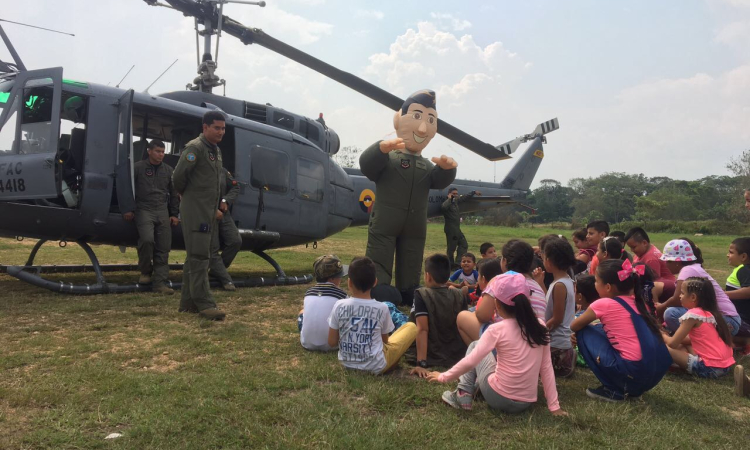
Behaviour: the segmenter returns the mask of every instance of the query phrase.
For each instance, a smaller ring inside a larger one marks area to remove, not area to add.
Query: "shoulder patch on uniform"
[[[185,158],[186,158],[187,161],[191,162],[195,161],[196,157],[195,153],[191,152],[187,153]]]

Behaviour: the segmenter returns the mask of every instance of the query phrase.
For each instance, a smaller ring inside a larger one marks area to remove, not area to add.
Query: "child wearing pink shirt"
[[[600,263],[595,276],[595,287],[601,298],[593,302],[587,310],[569,326],[576,334],[579,352],[603,386],[586,389],[587,396],[611,402],[623,401],[628,397],[638,397],[658,384],[672,363],[672,359],[665,345],[657,323],[649,313],[643,298],[637,269],[627,260],[607,260]],[[600,325],[590,325],[596,318],[600,321]]]
[[[681,284],[680,302],[688,311],[679,319],[680,326],[671,338],[665,335],[665,340],[672,358],[679,366],[695,376],[706,378],[716,378],[726,375],[731,367],[735,362],[731,345],[732,341],[731,333],[718,308],[716,297],[712,283],[708,279],[697,277],[689,277]]]
[[[431,381],[446,382],[459,379],[458,389],[444,392],[442,399],[451,406],[458,409],[470,410],[478,388],[490,408],[509,413],[519,413],[529,408],[537,399],[537,389],[540,376],[548,406],[553,415],[568,415],[559,406],[549,347],[549,334],[543,322],[535,316],[529,301],[530,291],[522,274],[504,274],[493,278],[484,292],[494,300],[496,313],[505,320],[490,325],[480,338],[469,346],[466,356],[447,372],[429,372],[418,367],[410,372]],[[497,351],[497,358],[492,354],[493,349]]]

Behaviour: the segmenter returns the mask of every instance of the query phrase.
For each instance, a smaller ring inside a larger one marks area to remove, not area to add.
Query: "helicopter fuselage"
[[[332,158],[339,148],[338,135],[324,124],[270,105],[262,105],[196,91],[184,91],[157,95],[62,79],[62,68],[23,72],[0,85],[0,124],[3,128],[0,143],[0,234],[5,236],[135,246],[138,238],[134,223],[125,221],[121,214],[134,209],[132,164],[145,157],[145,143],[152,138],[167,142],[168,152],[163,163],[175,166],[183,146],[201,132],[201,118],[208,109],[221,109],[227,116],[227,132],[220,146],[225,164],[240,184],[240,193],[231,211],[243,238],[243,250],[259,250],[292,246],[321,240],[351,226],[366,225],[375,195],[373,183],[354,170],[344,171]],[[485,195],[523,197],[526,189],[505,189],[499,184],[456,180],[460,194],[479,189]],[[430,191],[429,216],[438,216],[447,192]],[[173,248],[185,248],[179,226],[173,232]],[[461,209],[467,212],[497,206],[488,202]]]

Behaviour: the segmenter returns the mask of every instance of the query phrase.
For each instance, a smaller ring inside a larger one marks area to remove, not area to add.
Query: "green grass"
[[[587,399],[583,390],[597,381],[589,371],[580,369],[572,379],[558,381],[560,401],[571,417],[557,419],[548,413],[540,389],[540,402],[525,413],[514,416],[492,413],[482,402],[469,414],[444,407],[439,394],[454,385],[435,385],[407,376],[406,367],[383,378],[344,371],[333,354],[315,354],[301,349],[295,321],[306,286],[246,289],[231,293],[215,292],[218,303],[230,315],[225,323],[208,322],[176,312],[178,297],[147,294],[76,297],[53,294],[2,275],[0,282],[0,448],[310,448],[599,448],[725,448],[745,448],[750,439],[750,400],[732,396],[732,378],[715,381],[696,380],[685,375],[670,374],[640,401],[613,405]],[[309,273],[314,257],[333,251],[345,260],[365,252],[366,228],[355,228],[319,243],[317,249],[300,247],[271,252],[289,274]],[[474,252],[485,239],[499,246],[513,236],[532,241],[551,229],[466,226],[464,230]],[[722,284],[730,270],[724,256],[732,237],[706,236],[694,238],[705,254],[708,270]],[[72,245],[62,249],[49,243],[40,250],[38,263],[67,264],[87,262],[84,252]],[[0,239],[0,262],[23,265],[33,242]],[[241,254],[232,269],[234,273],[270,274],[269,268],[254,255]],[[135,263],[137,253],[104,246],[95,248],[104,263]],[[430,225],[426,253],[445,251],[441,225]],[[47,276],[76,282],[92,279],[86,274],[52,275]],[[116,282],[135,281],[136,274],[107,274],[108,280]],[[658,247],[675,236],[655,234],[652,239]],[[114,431],[124,436],[108,442],[103,438]],[[173,252],[169,261],[182,261],[184,252]],[[180,280],[180,273],[172,272],[172,279]]]

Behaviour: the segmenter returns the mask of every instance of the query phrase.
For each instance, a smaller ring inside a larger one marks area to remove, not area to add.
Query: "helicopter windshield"
[[[12,148],[15,137],[15,133],[17,116],[14,112],[6,120],[6,124],[0,124],[0,156],[11,153]],[[0,116],[5,109],[12,106],[7,103],[8,102],[14,82],[13,80],[0,83]]]

